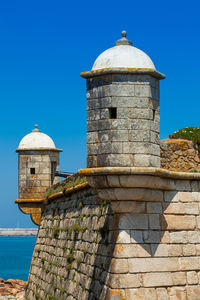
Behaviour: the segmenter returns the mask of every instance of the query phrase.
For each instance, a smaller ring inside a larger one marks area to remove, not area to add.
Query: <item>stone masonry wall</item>
[[[139,167],[160,167],[160,136],[159,138],[160,128],[159,97],[159,80],[149,75],[121,74],[113,74],[109,75],[98,76],[87,80],[87,167],[103,167],[107,166],[114,167],[132,166]],[[116,111],[116,117],[111,113],[114,108]]]
[[[169,139],[161,141],[161,167],[172,171],[177,171],[188,172],[195,169],[199,172],[200,170],[200,158],[198,149],[194,147],[193,142],[188,140],[178,139]]]
[[[107,274],[110,264],[109,249],[113,246],[109,243],[111,238],[107,233],[108,207],[106,203],[102,204],[98,204],[95,191],[90,188],[85,189],[57,199],[52,200],[47,206],[43,216],[32,260],[28,284],[28,288],[26,294],[26,299],[82,299],[103,299],[105,291],[104,287]]]
[[[70,300],[75,299],[82,300],[86,299],[139,300],[198,300],[200,293],[200,219],[199,215],[200,203],[200,182],[193,180],[170,180],[169,189],[173,186],[173,190],[152,190],[149,194],[149,200],[143,201],[116,201],[100,203],[95,190],[89,187],[71,194],[52,199],[46,208],[40,228],[33,256],[26,295],[26,300],[39,299],[55,299]],[[149,182],[153,179],[149,175]]]
[[[52,177],[51,162],[55,162],[56,166],[56,170],[59,170],[59,152],[53,151],[44,151],[46,150],[39,151],[34,150],[30,151],[19,151],[19,163],[18,161],[19,169],[19,176],[18,174],[19,186],[18,188],[19,192],[19,199],[41,198],[49,187],[53,184],[59,182],[59,177],[54,177],[53,182],[52,181]],[[35,174],[31,174],[30,169],[35,168]]]
[[[200,299],[200,219],[199,215],[200,203],[199,182],[181,181],[175,181],[176,187],[176,191],[165,191],[160,194],[160,201],[152,196],[156,200],[148,202],[135,202],[126,201],[118,203],[120,212],[118,226],[120,231],[114,251],[114,256],[111,267],[113,274],[110,284],[111,289],[119,289],[121,298],[112,298],[110,299],[143,300],[196,300]],[[113,206],[118,204],[113,201]],[[118,293],[113,290],[113,294]]]

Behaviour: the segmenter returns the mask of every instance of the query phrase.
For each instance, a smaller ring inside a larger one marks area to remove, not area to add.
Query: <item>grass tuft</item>
[[[64,191],[65,189],[75,187],[77,185],[87,182],[86,177],[82,177],[77,174],[73,174],[75,175],[69,176],[69,177],[54,185],[49,188],[44,195],[44,198],[47,198],[53,194],[56,193]]]

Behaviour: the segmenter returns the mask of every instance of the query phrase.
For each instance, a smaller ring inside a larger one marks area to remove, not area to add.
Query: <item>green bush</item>
[[[177,138],[189,140],[193,141],[195,147],[196,146],[197,146],[199,151],[200,151],[200,127],[186,127],[184,128],[179,130],[170,135],[169,136],[170,139],[177,139]]]

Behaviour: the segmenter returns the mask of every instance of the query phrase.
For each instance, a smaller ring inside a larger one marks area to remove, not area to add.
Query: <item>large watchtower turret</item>
[[[159,101],[159,80],[163,79],[166,77],[157,71],[151,59],[142,51],[132,46],[132,43],[126,39],[126,32],[122,31],[122,38],[116,42],[116,46],[105,51],[97,58],[91,71],[82,73],[81,76],[87,79],[87,164],[88,168],[95,167],[160,167],[160,124]]]
[[[59,171],[59,152],[63,151],[60,149],[56,149],[55,145],[52,139],[47,135],[43,133],[39,130],[35,124],[35,129],[31,133],[26,135],[21,141],[16,151],[19,157],[18,164],[18,171],[19,193],[19,199],[37,199],[42,197],[47,189],[53,184],[59,182],[59,177],[55,177],[55,171]]]

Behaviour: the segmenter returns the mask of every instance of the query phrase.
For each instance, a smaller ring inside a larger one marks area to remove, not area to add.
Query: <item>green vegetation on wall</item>
[[[195,147],[196,146],[197,146],[199,151],[200,151],[200,127],[186,127],[184,128],[179,130],[170,135],[169,136],[170,139],[177,139],[177,138],[189,140],[193,141]]]
[[[82,177],[76,174],[69,176],[69,177],[54,185],[50,187],[47,191],[44,196],[46,198],[52,195],[52,194],[64,191],[65,189],[75,187],[77,185],[87,182],[86,177]]]

